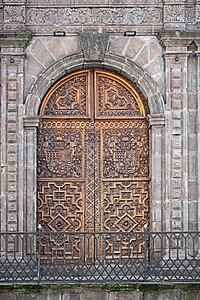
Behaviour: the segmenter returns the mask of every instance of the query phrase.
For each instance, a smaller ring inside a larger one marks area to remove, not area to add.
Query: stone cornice
[[[32,36],[30,32],[9,33],[0,32],[0,47],[3,48],[26,48],[29,43],[31,39],[31,35]]]
[[[164,47],[187,47],[194,41],[197,46],[200,46],[200,32],[198,31],[160,31],[157,36],[160,41],[161,45]]]

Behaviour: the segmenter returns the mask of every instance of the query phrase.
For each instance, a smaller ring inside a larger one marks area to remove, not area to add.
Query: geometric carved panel
[[[83,209],[83,183],[79,182],[52,182],[38,181],[38,222],[42,225],[43,231],[50,232],[67,232],[83,231],[83,218],[84,214]],[[70,238],[66,239],[61,236],[56,236],[52,235],[48,235],[48,241],[43,238],[41,245],[41,254],[46,256],[63,260],[64,257],[70,259],[72,248],[74,252],[73,258],[80,259],[80,243],[79,238]]]
[[[38,181],[38,221],[42,226],[45,231],[56,231],[60,232],[67,231],[81,231],[83,224],[83,183],[79,182],[66,182],[60,181],[52,182]]]
[[[103,183],[103,201],[102,206],[103,208],[102,231],[115,232],[142,232],[144,229],[144,225],[149,226],[149,181],[127,181],[107,181]],[[115,248],[113,251],[113,238],[107,238],[106,257],[119,257],[121,251],[123,259],[130,256],[130,252],[132,258],[137,257],[144,257],[143,238],[140,239],[135,236],[128,238],[128,244],[126,235],[122,235],[121,240],[115,238]]]
[[[114,181],[104,182],[103,187],[103,218],[102,231],[118,231],[122,232],[137,231],[143,231],[144,225],[148,226],[149,222],[149,182],[147,181],[131,181]]]
[[[95,74],[96,94],[95,92],[96,102],[96,112],[95,116],[99,118],[100,117],[109,117],[111,118],[116,117],[121,118],[126,117],[126,118],[142,116],[145,114],[144,107],[135,89],[131,88],[128,83],[121,78],[112,74],[109,77],[108,74],[101,71],[96,71]]]

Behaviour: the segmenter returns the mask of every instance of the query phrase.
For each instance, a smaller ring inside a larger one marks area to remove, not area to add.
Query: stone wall
[[[45,285],[33,286],[29,285],[19,286],[6,286],[0,290],[0,300],[30,300],[28,299],[37,300],[95,300],[93,299],[102,300],[200,300],[200,288],[198,284],[182,285],[162,284],[164,285],[134,284],[80,284],[74,284],[68,285],[64,285]]]

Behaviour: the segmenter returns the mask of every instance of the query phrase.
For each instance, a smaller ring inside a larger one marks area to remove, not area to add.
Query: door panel
[[[149,139],[148,124],[145,116],[146,112],[146,103],[137,89],[116,74],[100,70],[95,71],[91,70],[78,72],[59,81],[49,92],[44,100],[41,109],[42,119],[38,133],[38,223],[42,225],[44,231],[57,232],[121,232],[143,231],[144,225],[149,225]],[[98,248],[98,256],[114,257],[119,255],[118,251],[123,243],[123,257],[128,256],[128,252],[134,254],[136,250],[136,243],[133,238],[132,244],[128,246],[125,238],[114,241],[115,249],[113,254],[113,242],[107,238],[106,252],[99,238],[98,244],[91,238],[89,243],[84,236],[69,235],[67,241],[62,238],[57,238],[52,234],[49,238],[48,243],[44,240],[42,246],[42,253],[44,257],[48,254],[52,259],[59,258],[69,260],[95,261],[95,247]],[[137,254],[143,256],[143,241],[137,241]],[[73,247],[73,254],[69,252]]]

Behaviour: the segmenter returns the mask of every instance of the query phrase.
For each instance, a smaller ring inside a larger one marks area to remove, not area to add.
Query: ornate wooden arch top
[[[71,231],[104,232],[143,231],[144,225],[149,225],[149,132],[147,118],[148,109],[146,101],[136,86],[115,73],[102,70],[83,70],[67,76],[56,83],[47,94],[42,104],[40,111],[42,118],[38,133],[38,221],[43,227],[45,231]],[[143,256],[143,240],[133,243],[128,249],[125,240],[123,254],[126,256],[128,250]],[[73,259],[80,259],[81,244],[78,238],[74,242],[75,255]],[[59,252],[62,258],[71,259],[71,251],[65,253],[61,242]],[[108,257],[114,253],[112,243],[108,237],[106,253]],[[50,242],[53,256],[57,246],[52,239]],[[47,250],[43,244],[43,254]],[[101,246],[99,246],[99,254],[101,254]],[[116,257],[118,252],[116,245]]]
[[[148,112],[148,106],[145,99],[137,87],[132,83],[126,80],[122,76],[118,76],[117,73],[100,70],[84,70],[65,77],[58,81],[50,90],[47,94],[42,104],[40,111],[40,115],[45,116],[62,117],[75,118],[79,117],[84,118],[92,117],[94,105],[95,103],[95,111],[94,118],[108,117],[112,118],[125,117],[144,117]]]

